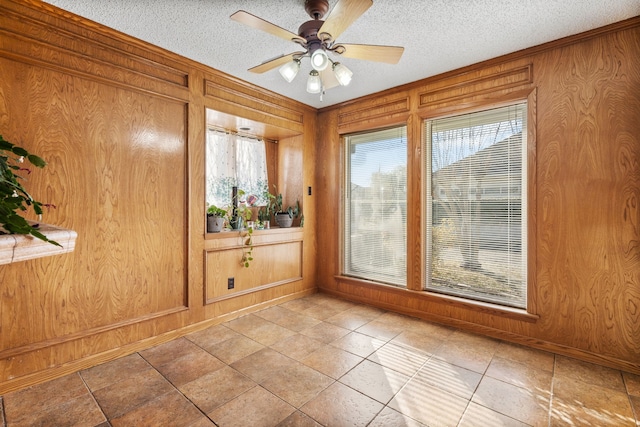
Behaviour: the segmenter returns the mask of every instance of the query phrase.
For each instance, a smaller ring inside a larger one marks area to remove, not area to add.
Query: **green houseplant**
[[[55,245],[60,246],[60,244],[47,238],[43,233],[38,230],[38,224],[29,222],[17,212],[27,212],[30,206],[37,215],[41,215],[43,207],[56,207],[51,204],[44,204],[33,199],[31,195],[25,190],[21,183],[24,178],[16,173],[21,171],[30,174],[32,170],[21,166],[25,158],[34,166],[42,168],[46,165],[45,161],[36,155],[30,153],[26,150],[7,141],[0,134],[0,234],[20,234],[31,235],[37,238]]]
[[[280,227],[285,228],[291,227],[294,218],[298,218],[301,213],[299,202],[297,199],[295,206],[289,206],[285,207],[283,204],[283,197],[281,193],[279,193],[275,196],[273,204],[273,212],[275,213],[275,217],[276,221]]]
[[[218,207],[214,205],[210,205],[207,209],[207,232],[211,233],[220,232],[224,225],[225,217],[227,213],[227,210]]]

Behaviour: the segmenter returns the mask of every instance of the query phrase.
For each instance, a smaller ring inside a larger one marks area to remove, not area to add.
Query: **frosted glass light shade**
[[[328,65],[330,61],[326,53],[323,49],[316,49],[312,54],[310,58],[312,68],[317,71],[323,71]]]
[[[279,72],[286,81],[290,83],[296,76],[300,68],[300,60],[294,59],[294,60],[285,64],[279,68]]]
[[[344,65],[338,62],[333,64],[333,71],[336,78],[341,86],[347,86],[350,82],[352,78],[353,72]]]
[[[322,88],[322,83],[318,71],[312,70],[309,75],[307,82],[307,89],[306,87],[307,92],[313,94],[321,92]]]

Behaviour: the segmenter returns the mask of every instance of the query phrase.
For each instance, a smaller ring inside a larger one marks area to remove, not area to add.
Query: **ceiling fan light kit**
[[[319,73],[315,70],[311,70],[307,82],[307,86],[306,88],[307,92],[313,94],[322,92],[322,82]]]
[[[316,49],[311,55],[311,65],[314,70],[318,71],[322,71],[327,68],[330,60],[329,60],[328,56],[323,49]]]
[[[322,19],[329,9],[328,0],[305,0],[305,10],[312,19],[303,23],[296,34],[242,10],[238,11],[231,15],[231,19],[246,25],[299,44],[305,51],[292,53],[274,58],[248,70],[252,72],[263,73],[277,67],[283,78],[288,82],[292,82],[300,70],[302,58],[309,57],[312,69],[307,80],[307,93],[323,93],[328,89],[338,86],[347,86],[351,81],[353,72],[340,62],[331,60],[329,54],[351,58],[396,64],[402,55],[404,48],[396,46],[364,45],[358,44],[339,44],[334,41],[358,18],[373,5],[373,0],[338,0],[326,19]],[[331,70],[325,71],[331,63]]]
[[[341,86],[346,86],[350,83],[353,73],[351,70],[344,65],[338,62],[334,62],[332,66],[334,74]]]
[[[296,76],[300,68],[301,62],[299,59],[294,59],[294,60],[285,64],[278,69],[281,75],[287,82],[291,83]]]

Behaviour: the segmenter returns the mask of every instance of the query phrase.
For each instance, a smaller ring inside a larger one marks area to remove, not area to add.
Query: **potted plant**
[[[278,193],[274,200],[274,205],[273,209],[275,213],[275,219],[278,225],[283,228],[287,228],[292,226],[293,220],[294,218],[298,218],[300,215],[300,209],[299,202],[297,199],[295,206],[289,206],[285,208],[283,205],[283,197],[281,193]]]
[[[30,173],[30,169],[19,166],[26,159],[34,166],[42,168],[47,164],[44,160],[28,151],[5,140],[0,135],[0,234],[28,234],[57,246],[62,246],[58,243],[49,239],[38,230],[38,224],[29,222],[17,213],[19,211],[26,212],[30,206],[37,215],[42,215],[42,207],[56,207],[50,204],[44,204],[33,199],[29,193],[25,190],[20,181],[24,178],[13,172],[23,171]]]
[[[214,205],[210,205],[207,209],[207,233],[213,233],[220,232],[224,225],[225,218],[227,211]]]

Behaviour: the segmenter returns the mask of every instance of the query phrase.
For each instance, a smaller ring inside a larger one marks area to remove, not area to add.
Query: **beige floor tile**
[[[630,396],[630,399],[632,407],[633,408],[636,419],[636,423],[638,427],[640,427],[640,397],[638,396]]]
[[[372,320],[368,316],[362,315],[352,312],[352,310],[346,310],[330,317],[324,320],[326,322],[350,330],[354,330],[364,325]]]
[[[459,427],[527,427],[529,425],[480,405],[471,402],[467,408],[459,424]]]
[[[175,386],[178,387],[209,373],[222,368],[227,365],[216,357],[198,347],[196,350],[155,368]]]
[[[379,317],[383,314],[387,312],[386,310],[376,307],[365,305],[360,304],[348,309],[347,311],[356,315],[365,317],[371,321]]]
[[[339,379],[340,382],[384,404],[385,404],[406,384],[410,377],[401,373],[368,360],[365,360]]]
[[[425,425],[386,406],[367,427],[426,427]]]
[[[296,411],[276,426],[277,427],[323,427],[310,417],[300,411]]]
[[[131,375],[129,379],[108,386],[99,390],[94,393],[96,400],[104,412],[108,419],[116,418],[151,400],[172,390],[173,388],[171,384],[155,370],[149,370],[137,374]]]
[[[431,356],[443,343],[442,339],[414,331],[405,331],[393,338],[389,343],[401,346],[408,347],[414,350],[423,352],[428,355]]]
[[[229,367],[225,367],[184,385],[178,388],[182,393],[201,410],[206,413],[211,411],[256,386],[256,383],[234,369]]]
[[[302,363],[334,379],[338,379],[354,367],[363,360],[363,358],[329,345],[327,345],[312,353],[301,361]]]
[[[343,311],[354,307],[358,305],[358,304],[347,300],[338,298],[324,293],[316,293],[305,298],[311,301],[316,304],[327,307]]]
[[[315,304],[311,301],[305,298],[299,298],[301,299],[296,299],[285,302],[279,305],[281,307],[294,311],[299,312],[303,312],[308,309],[312,307],[317,306],[317,304]]]
[[[156,398],[117,418],[110,420],[112,427],[143,426],[161,426],[184,427],[190,426],[194,423],[206,417],[190,402],[181,394],[175,390],[169,392]]]
[[[627,392],[632,396],[640,397],[640,375],[630,374],[632,373],[623,372],[623,377],[626,387]]]
[[[388,341],[403,332],[402,327],[396,325],[388,324],[381,320],[380,319],[381,316],[376,319],[356,329],[357,332],[371,336],[384,341]]]
[[[323,425],[328,426],[367,426],[380,411],[384,406],[376,401],[338,382],[335,382],[316,397],[302,407],[301,411],[308,415]]]
[[[312,327],[303,330],[299,332],[304,335],[325,343],[329,343],[334,341],[350,333],[350,330],[325,322],[322,322]]]
[[[356,332],[352,332],[330,343],[333,346],[365,358],[370,355],[385,344],[385,342],[376,338]]]
[[[499,357],[494,357],[491,362],[486,372],[487,376],[533,391],[550,395],[553,375],[552,372],[538,369],[535,364],[523,364],[519,362]]]
[[[428,384],[432,385],[468,400],[471,398],[482,378],[482,375],[470,370],[450,364],[444,361],[438,359],[432,358],[424,364],[420,370],[416,373],[416,377]]]
[[[578,380],[584,383],[591,384],[607,388],[616,391],[626,393],[626,389],[623,380],[621,371],[567,357],[558,355],[555,359],[555,366],[554,375],[556,378]]]
[[[315,325],[321,322],[319,319],[304,315],[298,312],[286,309],[280,306],[275,306],[256,312],[255,315],[278,325],[297,332]]]
[[[239,335],[239,336],[232,338],[217,344],[216,346],[206,350],[225,363],[230,364],[262,349],[265,346],[249,338]]]
[[[296,408],[298,408],[317,395],[323,390],[333,383],[334,379],[315,370],[299,362],[293,362],[287,367],[270,376],[261,383],[263,387]]]
[[[128,379],[132,374],[139,373],[144,371],[153,369],[153,367],[137,353],[129,355],[79,372],[83,379],[91,391],[95,392],[100,389],[120,381]]]
[[[296,332],[278,325],[253,314],[249,314],[224,324],[234,330],[246,336],[263,345],[268,346],[288,336],[294,335]]]
[[[460,331],[455,331],[447,341],[434,352],[434,356],[455,365],[480,373],[484,373],[489,365],[499,344],[499,341],[474,335]]]
[[[155,367],[160,366],[196,351],[200,350],[200,348],[192,342],[184,338],[179,338],[159,345],[140,352],[140,355],[148,362]]]
[[[78,374],[72,374],[37,385],[36,385],[14,392],[8,393],[3,396],[4,410],[7,423],[11,425],[16,419],[35,413],[45,411],[47,408],[59,406],[70,400],[80,397],[89,393],[89,392]]]
[[[276,425],[286,418],[296,410],[296,409],[259,386],[257,386],[237,397],[220,407],[208,413],[209,417],[219,426],[230,427],[271,427]]]
[[[533,426],[547,426],[549,422],[549,397],[545,394],[540,394],[485,376],[480,383],[477,390],[472,399],[473,402],[493,410],[514,419]]]
[[[278,375],[281,370],[291,365],[294,361],[290,358],[270,348],[264,348],[252,354],[229,365],[257,383],[260,383],[271,376]]]
[[[635,427],[635,419],[629,398],[626,393],[614,391],[609,388],[583,382],[577,378],[568,378],[564,377],[554,379],[551,409],[551,425],[591,425],[598,426]]]
[[[93,427],[107,421],[105,416],[88,391],[84,394],[54,406],[48,406],[41,411],[26,411],[20,418],[7,417],[7,426],[62,426]]]
[[[411,418],[430,426],[456,426],[458,422],[461,418],[469,401],[460,397],[433,386],[414,376],[406,385],[390,402],[387,406]]]
[[[302,313],[308,316],[315,318],[319,320],[324,320],[340,313],[344,311],[344,309],[331,307],[326,305],[313,304],[302,312]]]
[[[291,358],[300,361],[302,360],[310,354],[325,345],[325,343],[302,334],[296,334],[279,341],[271,345],[270,347],[278,352]]]
[[[389,343],[387,343],[369,356],[367,359],[384,366],[395,370],[409,376],[413,376],[424,364],[430,357],[421,351],[416,351],[410,348],[400,346]]]
[[[241,335],[236,332],[221,324],[219,324],[200,331],[199,331],[186,335],[185,338],[193,342],[202,348],[208,351],[219,343],[220,343],[229,339],[237,337]]]
[[[555,355],[552,353],[506,342],[501,342],[497,349],[496,348],[495,356],[499,357],[523,364],[533,368],[549,372],[553,372],[554,366]]]

